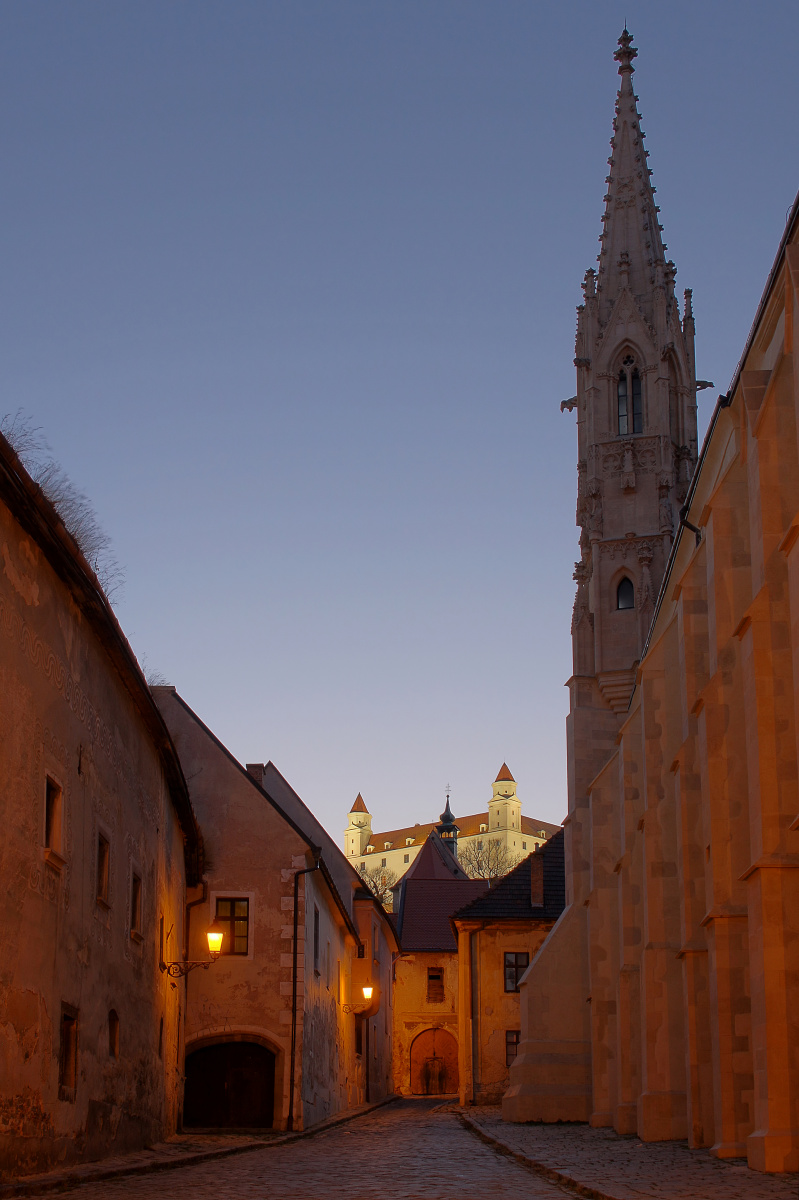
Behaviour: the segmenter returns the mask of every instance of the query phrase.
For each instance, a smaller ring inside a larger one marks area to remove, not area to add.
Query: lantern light
[[[372,997],[373,991],[373,986],[364,986],[362,990],[363,990],[363,995],[365,1000],[370,1001]]]
[[[225,931],[215,918],[207,931],[207,938],[209,951],[212,956],[216,956],[220,954]]]

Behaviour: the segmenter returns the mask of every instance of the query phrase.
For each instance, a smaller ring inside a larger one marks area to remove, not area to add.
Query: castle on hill
[[[372,817],[360,793],[348,815],[348,823],[345,833],[345,854],[359,870],[380,867],[393,871],[398,879],[414,861],[432,830],[436,830],[451,843],[454,854],[461,847],[475,842],[481,850],[484,841],[495,841],[505,850],[511,862],[532,852],[559,830],[559,826],[523,815],[515,779],[504,762],[492,786],[492,796],[485,811],[454,818],[450,810],[449,799],[439,822],[423,823],[376,833],[372,832]]]

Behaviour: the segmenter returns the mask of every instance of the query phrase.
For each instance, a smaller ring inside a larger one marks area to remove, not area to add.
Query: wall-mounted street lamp
[[[365,1004],[361,1005],[354,1005],[346,1004],[342,1005],[342,1011],[348,1013],[361,1014],[372,1007],[373,986],[364,986],[362,990]]]
[[[183,960],[169,962],[161,961],[159,965],[162,972],[166,972],[169,977],[176,978],[188,975],[194,968],[201,967],[206,970],[220,957],[225,932],[223,928],[215,918],[206,933],[210,957],[208,960],[187,961]]]

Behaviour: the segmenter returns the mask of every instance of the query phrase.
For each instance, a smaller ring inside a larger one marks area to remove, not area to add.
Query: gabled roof
[[[366,813],[368,816],[369,811],[360,793],[358,794],[350,812],[359,812]]]
[[[453,920],[472,919],[499,921],[506,919],[522,919],[554,922],[565,908],[565,878],[564,833],[561,829],[535,852],[529,855],[482,896],[470,902],[453,914]]]
[[[458,943],[449,918],[459,909],[482,894],[487,886],[484,880],[453,878],[448,879],[422,880],[403,882],[402,908],[398,916],[398,932],[404,952],[456,952]]]
[[[503,762],[502,766],[496,778],[495,782],[501,782],[505,781],[512,782],[516,782],[505,762]]]
[[[432,830],[419,854],[394,891],[396,915],[394,919],[404,952],[456,952],[457,940],[450,922],[451,915],[460,907],[482,894],[487,885],[485,881],[468,878],[436,831]]]
[[[404,880],[465,879],[469,878],[460,866],[450,850],[444,843],[437,831],[433,829],[428,836],[423,847],[404,876]]]

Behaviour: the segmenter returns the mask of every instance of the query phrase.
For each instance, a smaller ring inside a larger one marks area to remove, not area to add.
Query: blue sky
[[[565,723],[575,536],[575,421],[558,404],[574,392],[573,335],[581,278],[596,256],[617,76],[612,54],[625,17],[639,47],[635,83],[678,289],[693,287],[699,374],[724,389],[732,375],[799,181],[799,78],[795,69],[799,6],[794,3],[475,3],[470,0],[261,3],[45,1],[1,3],[2,411],[21,409],[44,430],[56,458],[92,500],[128,578],[117,612],[136,653],[171,682],[241,760],[273,760],[336,836],[359,789],[381,827],[434,817],[450,781],[455,814],[484,807],[500,763],[509,762],[527,813],[557,822],[565,813]],[[702,393],[702,428],[717,393]]]

